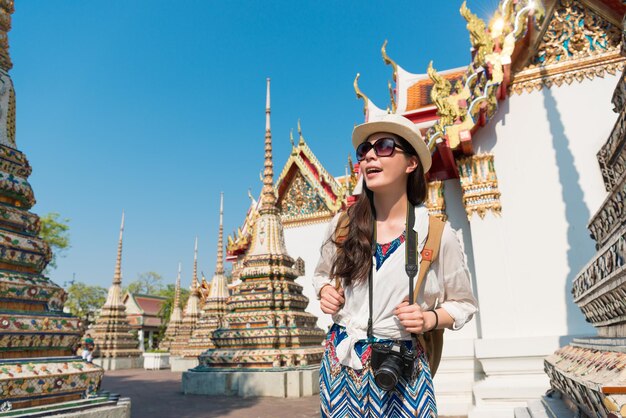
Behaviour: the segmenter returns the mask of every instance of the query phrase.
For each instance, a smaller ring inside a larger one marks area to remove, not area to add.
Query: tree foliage
[[[158,296],[166,297],[166,301],[162,305],[158,314],[161,319],[162,324],[159,333],[159,338],[160,340],[167,327],[173,309],[175,294],[175,284],[167,284],[162,290],[158,292]],[[180,288],[180,306],[182,311],[185,307],[190,294],[189,290],[185,288]]]
[[[50,269],[55,269],[57,266],[57,256],[63,256],[65,251],[70,248],[69,224],[69,219],[59,219],[60,214],[56,212],[51,212],[40,217],[41,225],[41,229],[39,234],[42,239],[48,243],[52,251],[52,258],[46,269],[46,273]]]
[[[73,282],[67,290],[68,298],[65,305],[70,311],[72,315],[80,318],[88,324],[92,321],[95,316],[95,314],[105,303],[107,295],[107,289],[99,286],[94,286],[79,282]]]
[[[132,282],[131,281],[123,291],[136,294],[156,295],[163,289],[162,276],[156,272],[150,271],[152,272],[145,272],[138,275],[137,279]]]

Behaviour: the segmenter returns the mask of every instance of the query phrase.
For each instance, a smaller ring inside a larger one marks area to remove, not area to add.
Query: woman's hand
[[[321,309],[324,313],[333,315],[337,313],[345,301],[344,296],[344,292],[343,288],[336,289],[331,285],[326,285],[321,289],[320,294],[320,303]]]
[[[426,325],[426,316],[421,307],[417,304],[409,305],[408,301],[405,300],[395,308],[394,314],[409,333],[420,334],[429,330],[434,324]]]

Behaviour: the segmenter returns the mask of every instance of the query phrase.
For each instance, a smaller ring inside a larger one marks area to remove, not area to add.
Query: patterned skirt
[[[360,417],[375,418],[379,417],[400,418],[411,417],[428,418],[437,417],[437,411],[432,380],[427,359],[423,349],[418,343],[414,372],[410,382],[401,377],[393,391],[385,391],[379,388],[375,382],[373,372],[370,365],[371,345],[362,340],[355,343],[355,349],[364,366],[362,370],[356,370],[340,364],[336,356],[335,348],[347,335],[344,327],[334,324],[327,335],[324,355],[321,363],[320,378],[321,417],[337,418]],[[412,346],[412,341],[402,341],[408,348]],[[374,338],[376,342],[391,342],[388,340],[382,340]]]

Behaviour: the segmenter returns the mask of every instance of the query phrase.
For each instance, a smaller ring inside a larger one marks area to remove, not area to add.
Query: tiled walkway
[[[102,390],[118,393],[122,396],[131,398],[132,418],[191,418],[202,417],[263,418],[300,418],[319,417],[319,396],[300,398],[256,398],[214,397],[190,395],[183,395],[181,391],[181,373],[167,370],[157,371],[148,371],[141,369],[113,371],[106,372],[102,384]]]

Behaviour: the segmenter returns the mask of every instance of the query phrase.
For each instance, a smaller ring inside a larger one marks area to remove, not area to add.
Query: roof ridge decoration
[[[550,18],[546,22],[540,33],[541,37],[540,41],[520,66],[520,70],[515,72],[511,85],[511,91],[517,94],[550,87],[554,85],[560,86],[564,83],[570,84],[575,81],[579,82],[608,74],[614,75],[623,69],[626,60],[620,53],[622,29],[619,24],[604,16],[589,3],[583,1],[565,0],[556,0]]]
[[[348,191],[324,168],[308,145],[303,134],[300,119],[298,119],[297,127],[299,138],[297,145],[293,146],[292,152],[284,166],[276,183],[276,192],[278,196],[278,204],[281,208],[281,216],[284,227],[291,227],[323,222],[329,219],[345,205],[345,198]]]
[[[462,89],[460,83],[455,90],[442,85],[437,72],[429,67],[429,76],[434,83],[439,83],[439,89],[433,88],[431,96],[441,118],[428,132],[426,136],[431,147],[436,143],[447,139],[450,148],[455,149],[463,142],[467,145],[463,153],[471,154],[471,133],[480,126],[484,126],[497,110],[497,101],[505,98],[508,81],[508,73],[516,42],[526,33],[527,25],[522,24],[531,16],[538,20],[543,18],[542,11],[543,7],[539,1],[527,0],[516,2],[505,0],[500,4],[499,10],[489,26],[468,9],[464,1],[459,12],[466,20],[473,52],[473,58],[464,75]],[[454,103],[458,103],[458,109],[454,107]]]

